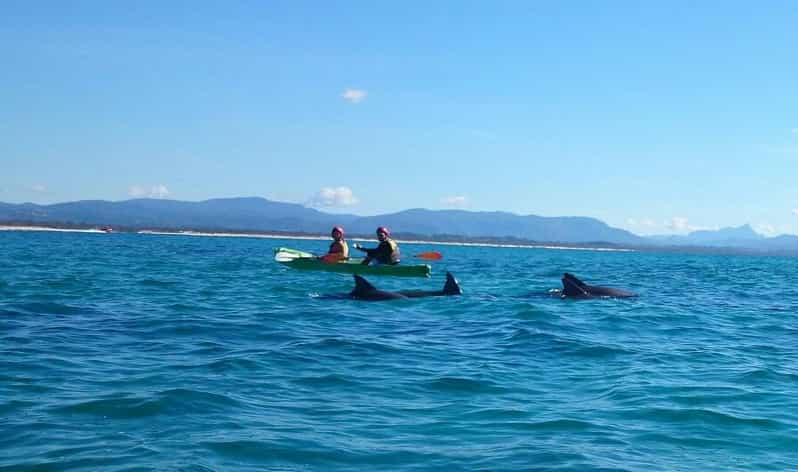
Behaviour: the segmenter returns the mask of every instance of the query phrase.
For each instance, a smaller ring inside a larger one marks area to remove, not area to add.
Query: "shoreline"
[[[396,241],[402,244],[436,245],[455,246],[484,247],[495,247],[541,249],[581,250],[596,251],[621,252],[637,252],[633,249],[623,248],[617,248],[595,247],[590,246],[580,247],[540,244],[512,244],[468,242],[460,242],[425,240],[401,239],[396,239]],[[273,239],[316,240],[327,240],[331,238],[325,236],[305,236],[299,235],[291,236],[262,233],[255,234],[243,233],[227,233],[205,232],[186,231],[174,232],[141,230],[136,233],[141,234],[176,235],[214,237],[243,237]],[[377,242],[377,238],[370,238],[354,237],[347,240],[352,241]]]
[[[66,228],[46,227],[23,225],[18,226],[16,225],[0,225],[0,231],[36,231],[59,232],[67,232],[90,233],[100,233],[104,234],[107,232],[100,229],[94,229]]]
[[[587,246],[581,247],[550,244],[532,244],[465,242],[439,241],[429,240],[411,240],[397,239],[398,243],[405,244],[457,246],[536,249],[593,251],[608,252],[638,252],[634,249],[602,247],[598,246]],[[139,230],[139,231],[126,231],[118,233],[131,234],[177,236],[210,237],[226,237],[272,239],[307,240],[329,240],[328,236],[296,235],[285,235],[269,233],[249,233],[182,231]],[[92,233],[99,234],[115,234],[99,229],[62,228],[25,225],[0,225],[0,231],[37,231],[60,232]],[[377,238],[362,238],[356,237],[348,239],[352,241],[375,242]]]

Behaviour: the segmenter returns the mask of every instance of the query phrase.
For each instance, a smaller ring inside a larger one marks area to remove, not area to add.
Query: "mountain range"
[[[798,254],[798,236],[783,235],[769,238],[755,232],[749,225],[712,231],[697,231],[684,236],[661,236],[643,237],[622,229],[614,228],[597,219],[588,217],[548,217],[500,212],[413,209],[375,216],[327,213],[298,204],[272,201],[257,197],[216,199],[194,202],[158,199],[135,199],[115,202],[99,200],[89,200],[46,205],[0,203],[0,223],[75,226],[108,226],[133,230],[139,229],[226,231],[326,234],[333,225],[344,225],[349,235],[372,235],[376,226],[388,226],[400,237],[423,237],[442,240],[482,240],[528,242],[549,242],[571,244],[604,244],[631,247],[704,247],[746,249],[764,252],[789,252]]]

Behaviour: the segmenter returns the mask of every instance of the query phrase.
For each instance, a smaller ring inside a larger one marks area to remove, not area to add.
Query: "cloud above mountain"
[[[776,236],[779,232],[778,228],[771,224],[767,223],[760,223],[755,226],[755,232],[769,237]]]
[[[653,219],[649,218],[635,219],[637,218],[629,218],[625,221],[629,227],[638,227],[651,229],[652,228],[657,228],[658,225],[656,223]]]
[[[324,187],[317,192],[307,201],[306,206],[319,208],[342,207],[352,206],[360,202],[354,194],[351,188],[344,186],[338,187]]]
[[[716,230],[720,228],[714,227],[695,225],[690,223],[688,219],[684,217],[676,216],[664,222],[664,226],[668,229],[679,232],[688,232],[699,231]]]
[[[687,217],[675,216],[665,220],[656,220],[650,217],[638,218],[627,218],[625,227],[630,230],[645,235],[654,235],[662,233],[672,234],[681,233],[688,233],[696,231],[710,231],[717,230],[720,228],[692,224]]]
[[[164,184],[159,184],[149,187],[148,186],[134,185],[128,188],[128,195],[137,198],[165,198],[171,194],[169,190]]]
[[[681,217],[674,217],[670,220],[665,222],[665,226],[670,229],[678,231],[687,231],[691,230],[691,226],[690,226],[687,218]]]
[[[448,196],[440,198],[440,203],[445,206],[451,208],[465,208],[468,204],[468,198],[465,196],[460,195],[456,196]]]

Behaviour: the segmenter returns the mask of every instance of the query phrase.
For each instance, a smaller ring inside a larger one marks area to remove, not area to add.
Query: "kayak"
[[[363,258],[351,258],[345,261],[333,262],[326,262],[311,253],[287,248],[280,247],[274,249],[275,261],[290,267],[301,270],[311,270],[348,273],[362,275],[377,275],[411,277],[429,277],[431,272],[431,266],[426,264],[408,265],[399,264],[393,265],[362,265]]]

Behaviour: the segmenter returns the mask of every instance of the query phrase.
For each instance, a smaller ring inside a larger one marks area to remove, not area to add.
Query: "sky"
[[[0,201],[46,203],[91,199],[164,198],[195,201],[222,197],[251,196],[300,203],[330,212],[371,215],[413,208],[455,208],[553,216],[590,216],[638,234],[675,234],[747,224],[766,235],[798,233],[798,1],[569,1],[528,1],[351,2],[255,1],[202,2],[4,1],[0,30]]]

